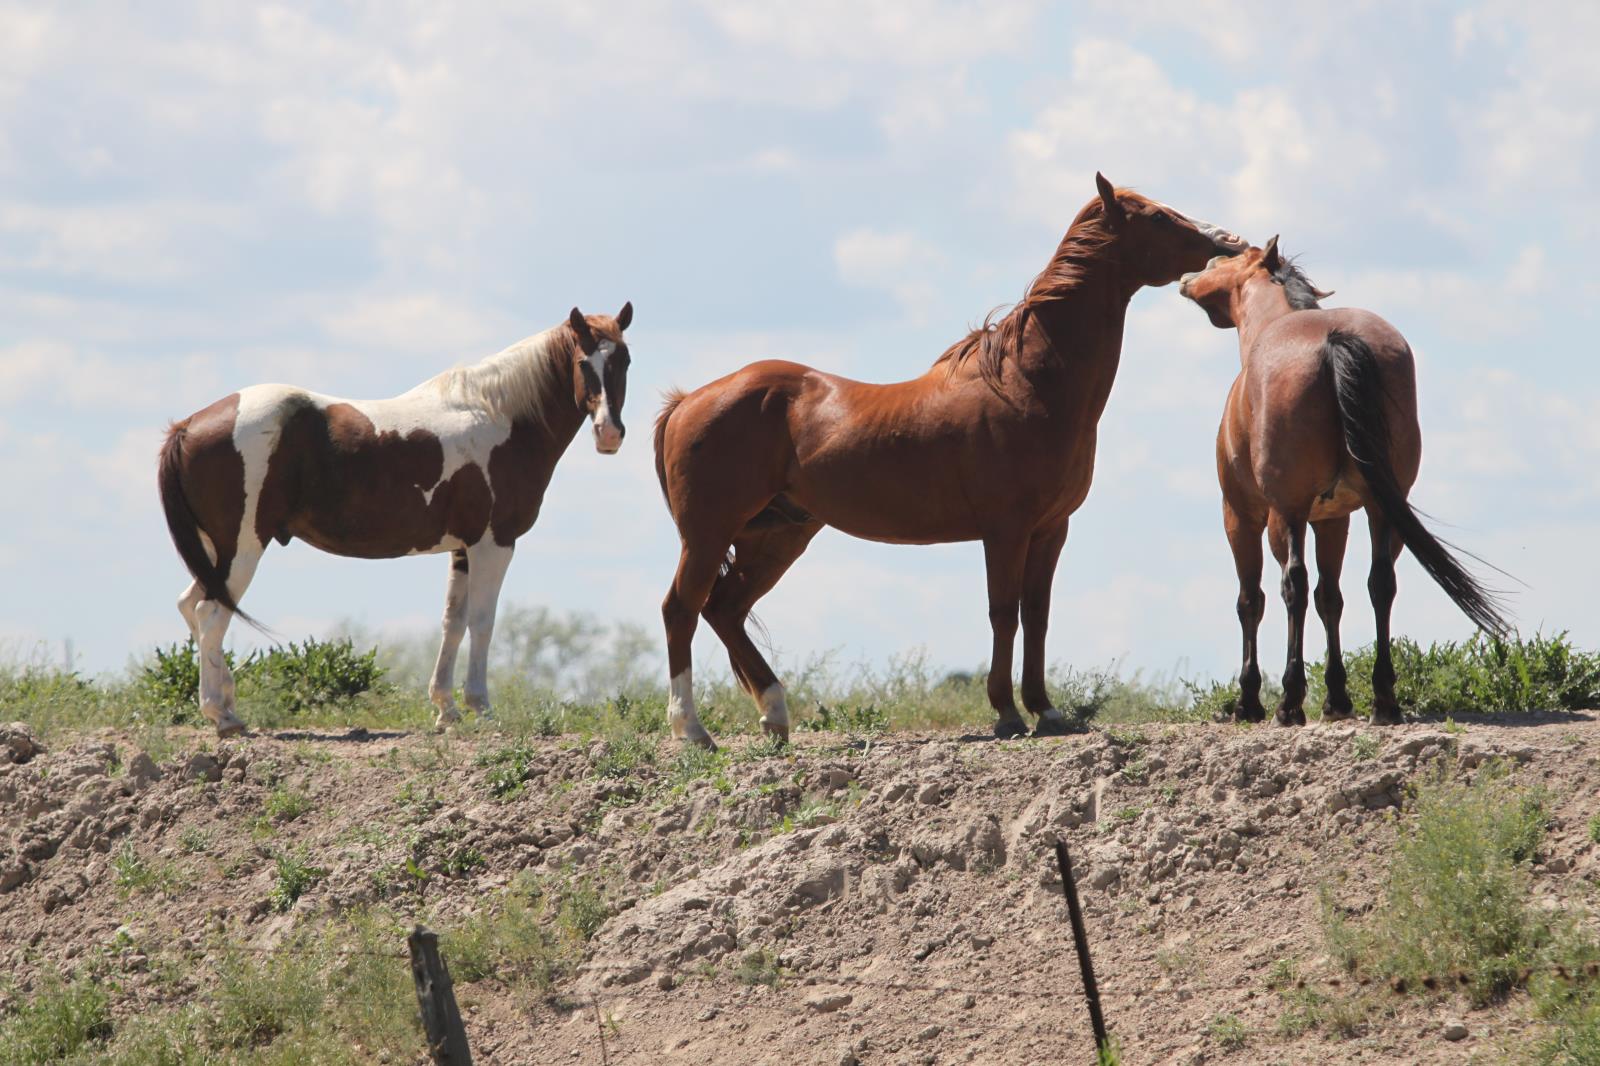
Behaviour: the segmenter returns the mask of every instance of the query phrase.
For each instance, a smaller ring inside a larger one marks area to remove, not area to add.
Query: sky
[[[390,395],[584,311],[636,306],[624,450],[606,458],[580,437],[556,470],[539,524],[520,543],[502,599],[658,629],[679,545],[654,483],[647,429],[664,388],[696,386],[759,358],[784,357],[871,381],[911,378],[993,307],[1018,299],[1093,188],[1095,171],[1263,243],[1274,234],[1337,306],[1369,307],[1400,327],[1417,353],[1425,459],[1412,497],[1447,537],[1514,575],[1513,613],[1524,632],[1561,630],[1600,646],[1600,442],[1596,275],[1585,252],[1599,236],[1600,5],[1527,2],[1471,4],[1035,3],[1028,0],[619,3],[8,5],[0,4],[0,656],[60,658],[69,638],[78,670],[102,674],[186,633],[173,603],[188,579],[167,537],[154,485],[155,457],[165,426],[243,385],[279,381],[358,399]],[[1238,347],[1170,286],[1134,298],[1089,499],[1075,517],[1056,580],[1048,653],[1052,661],[1155,675],[1228,676],[1237,669],[1236,583],[1221,526],[1212,444]],[[972,669],[990,653],[980,547],[879,546],[826,531],[759,610],[784,661],[826,652],[869,664],[918,648],[937,666]],[[244,605],[284,639],[327,634],[343,623],[408,635],[437,626],[448,564],[443,557],[376,562],[339,559],[298,544],[269,549]],[[1465,638],[1471,627],[1405,558],[1394,628],[1422,640]],[[1365,537],[1355,534],[1346,567],[1345,645],[1371,640]],[[1283,653],[1283,614],[1269,562],[1262,659],[1275,674]],[[723,662],[715,637],[701,627],[696,662]]]

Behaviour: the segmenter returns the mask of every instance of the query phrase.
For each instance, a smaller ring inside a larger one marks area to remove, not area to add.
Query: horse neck
[[[1115,257],[1114,245],[1103,255],[1081,258],[1074,263],[1079,275],[1070,287],[1037,302],[1030,308],[1031,333],[1037,332],[1038,342],[1025,344],[1022,370],[1036,384],[1054,382],[1045,390],[1090,398],[1096,410],[1104,408],[1118,367],[1128,304],[1140,285],[1130,284]]]
[[[1268,325],[1292,311],[1284,288],[1269,278],[1257,275],[1247,279],[1234,299],[1234,319],[1238,327],[1242,361],[1253,348],[1256,340]]]
[[[541,450],[547,450],[552,460],[559,457],[572,442],[585,419],[585,413],[574,403],[575,389],[574,370],[570,360],[562,360],[555,373],[559,387],[551,389],[541,400],[541,411],[535,416],[524,416],[543,431],[534,435]]]

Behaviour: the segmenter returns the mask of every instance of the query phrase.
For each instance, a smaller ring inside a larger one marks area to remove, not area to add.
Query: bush
[[[29,1066],[33,1064],[58,1061],[74,1054],[92,1042],[105,1039],[110,1034],[111,1022],[108,996],[92,978],[83,978],[69,984],[53,976],[46,979],[32,997],[0,1024],[0,1066]]]
[[[1600,705],[1600,655],[1575,649],[1565,633],[1504,640],[1477,635],[1466,641],[1437,643],[1424,648],[1408,638],[1396,637],[1390,644],[1396,675],[1396,696],[1402,708],[1415,715],[1441,717],[1464,713],[1492,713],[1590,709]],[[1369,645],[1345,654],[1350,694],[1356,707],[1369,712],[1372,704],[1371,674],[1375,660],[1375,646]],[[1314,692],[1308,696],[1308,705],[1321,704],[1323,670],[1320,663],[1309,671]]]
[[[358,653],[350,640],[320,641],[311,638],[302,644],[291,643],[262,652],[252,651],[242,661],[226,650],[223,656],[240,690],[258,698],[264,697],[289,716],[346,702],[381,685],[383,670],[377,663],[377,648]],[[185,643],[156,648],[151,658],[137,669],[136,686],[149,702],[171,712],[170,724],[193,720],[198,698],[200,671],[196,646],[192,638]]]
[[[345,703],[377,687],[382,680],[383,670],[378,666],[376,647],[364,653],[356,652],[351,641],[319,641],[311,638],[304,643],[275,647],[264,654],[252,653],[242,672],[258,688],[291,715],[326,706]]]
[[[1530,865],[1545,829],[1544,799],[1539,793],[1513,787],[1501,771],[1486,767],[1470,786],[1450,780],[1444,769],[1413,788],[1414,814],[1402,829],[1377,916],[1362,928],[1351,928],[1325,892],[1324,917],[1330,948],[1353,971],[1390,980],[1400,988],[1422,989],[1442,980],[1456,983],[1478,1005],[1485,1003],[1525,980],[1526,970],[1541,963],[1554,939],[1554,920],[1529,907]]]

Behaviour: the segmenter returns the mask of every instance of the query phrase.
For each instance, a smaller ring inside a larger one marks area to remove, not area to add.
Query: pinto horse
[[[1413,355],[1403,336],[1385,320],[1363,309],[1320,309],[1321,292],[1278,250],[1276,236],[1265,246],[1219,261],[1181,280],[1180,293],[1202,306],[1216,327],[1238,329],[1242,368],[1229,392],[1215,448],[1225,525],[1240,584],[1237,610],[1243,633],[1241,700],[1235,720],[1263,721],[1255,634],[1264,613],[1262,531],[1282,569],[1282,595],[1288,609],[1289,645],[1278,724],[1305,724],[1303,638],[1308,588],[1305,543],[1308,522],[1314,532],[1318,579],[1313,599],[1327,638],[1325,720],[1348,719],[1353,713],[1338,637],[1343,604],[1339,583],[1351,513],[1365,508],[1373,550],[1368,587],[1376,618],[1373,723],[1399,724],[1390,646],[1390,613],[1396,593],[1395,561],[1404,546],[1474,624],[1496,636],[1510,629],[1496,600],[1425,526],[1407,499],[1422,456]]]
[[[1012,698],[1012,654],[1020,607],[1024,638],[1022,697],[1043,735],[1065,732],[1067,720],[1050,702],[1044,679],[1044,642],[1053,576],[1071,515],[1084,501],[1091,481],[1097,426],[1117,370],[1127,304],[1142,286],[1167,284],[1217,255],[1242,250],[1247,242],[1128,190],[1117,190],[1097,174],[1098,195],[1080,211],[1049,262],[1018,305],[950,347],[923,376],[897,384],[864,384],[786,361],[759,361],[693,392],[670,394],[654,428],[658,477],[682,541],[679,565],[663,606],[670,674],[669,722],[680,740],[715,746],[695,714],[690,643],[701,613],[727,647],[735,675],[759,706],[765,733],[786,740],[790,724],[784,689],[744,629],[747,616],[825,525],[881,543],[919,544],[980,540],[984,545],[993,646],[988,692],[1001,738],[1028,732]]]
[[[488,710],[487,658],[499,592],[518,537],[533,527],[554,467],[586,418],[591,420],[598,452],[616,453],[626,433],[621,420],[630,355],[623,334],[633,318],[630,303],[614,317],[571,312],[567,321],[471,366],[449,370],[397,397],[372,401],[341,400],[281,384],[243,388],[170,427],[159,460],[159,488],[169,532],[193,580],[177,602],[200,652],[200,708],[222,737],[245,729],[237,714],[233,679],[221,647],[232,615],[254,621],[238,607],[268,543],[298,538],[324,551],[362,559],[451,552],[441,648],[428,690],[441,728],[460,719],[452,692],[456,653],[467,629],[472,637],[464,697],[469,709]]]

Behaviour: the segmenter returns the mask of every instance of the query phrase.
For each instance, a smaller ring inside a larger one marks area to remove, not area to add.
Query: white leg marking
[[[765,733],[787,741],[789,734],[790,723],[785,691],[781,683],[775,682],[761,693],[758,701],[762,712],[760,721]]]
[[[437,725],[443,726],[461,719],[453,695],[453,681],[457,653],[467,628],[468,572],[457,569],[452,557],[447,586],[447,594],[442,625],[442,639],[435,668],[429,686],[430,699],[438,711]]]
[[[668,711],[669,725],[674,736],[681,740],[714,750],[716,745],[699,720],[695,708],[691,667],[671,678]]]
[[[490,708],[487,680],[487,664],[489,648],[493,633],[498,595],[513,554],[513,548],[500,546],[487,539],[468,549],[468,560],[466,621],[471,637],[467,676],[463,689],[464,700],[469,708],[482,714],[489,714]]]

